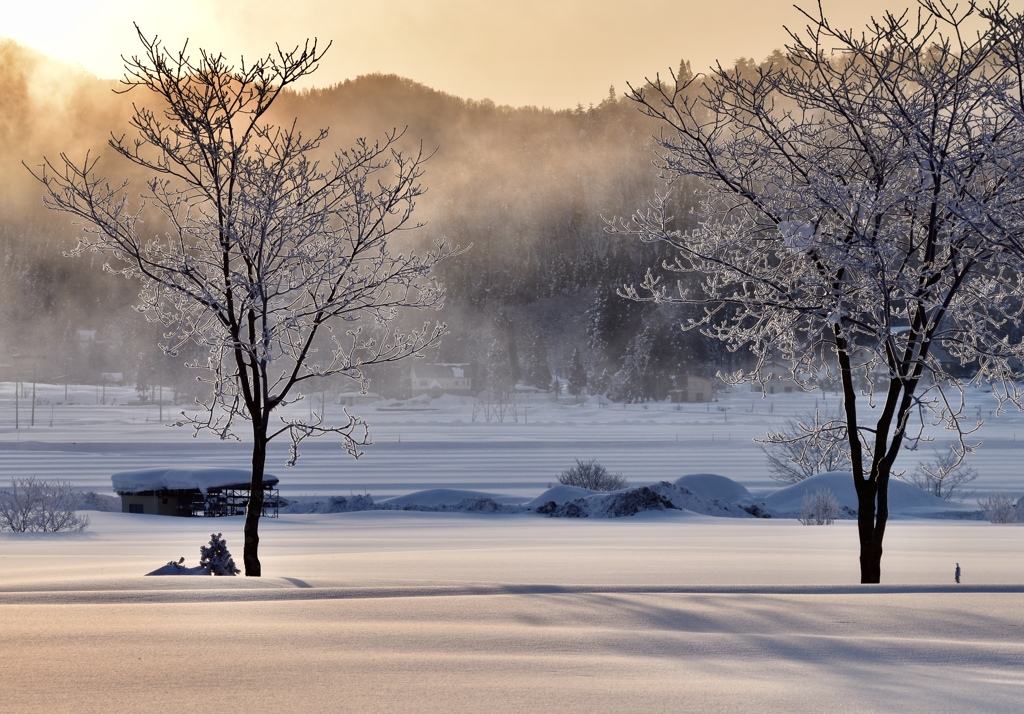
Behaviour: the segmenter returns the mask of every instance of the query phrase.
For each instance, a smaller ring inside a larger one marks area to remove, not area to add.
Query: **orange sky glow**
[[[5,10],[0,34],[105,78],[121,77],[121,55],[135,53],[139,46],[131,23],[136,22],[148,36],[159,34],[169,48],[178,49],[188,37],[191,47],[214,49],[234,60],[266,54],[278,43],[290,48],[310,37],[334,43],[311,84],[325,86],[372,72],[395,73],[460,97],[492,100],[499,104],[545,106],[558,109],[601,102],[612,84],[620,94],[629,82],[636,83],[687,60],[699,71],[718,59],[727,64],[742,56],[760,60],[786,41],[783,24],[796,28],[806,23],[789,0],[549,0],[391,0],[387,3],[343,0],[178,0],[173,6],[153,0],[59,0],[43,3],[22,1]],[[861,27],[872,14],[906,9],[913,2],[877,0],[822,0],[832,23],[845,27]],[[817,10],[813,0],[801,6]]]

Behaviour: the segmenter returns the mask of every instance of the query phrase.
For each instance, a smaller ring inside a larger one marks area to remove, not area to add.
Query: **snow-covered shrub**
[[[55,532],[64,531],[79,532],[88,527],[90,519],[76,512],[81,495],[65,482],[38,480],[34,477],[12,479],[10,489],[0,490],[0,529],[15,532]]]
[[[838,500],[831,490],[822,488],[806,494],[802,502],[800,522],[805,525],[832,525],[839,514],[840,508]]]
[[[200,547],[200,566],[206,569],[213,575],[237,575],[240,571],[236,566],[221,533],[211,534],[210,544]]]
[[[992,523],[1012,523],[1017,521],[1017,514],[1016,503],[1011,497],[1001,493],[994,493],[983,499],[978,500],[978,504],[981,508],[986,518]]]
[[[576,464],[562,472],[558,477],[559,483],[595,491],[615,491],[628,486],[628,481],[620,474],[613,474],[594,460],[585,463],[576,458]]]

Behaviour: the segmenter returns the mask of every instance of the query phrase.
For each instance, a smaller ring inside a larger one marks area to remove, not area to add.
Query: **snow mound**
[[[601,493],[579,487],[559,484],[544,491],[541,495],[525,504],[526,508],[532,510],[551,502],[560,504]]]
[[[475,402],[475,397],[470,397],[448,394],[442,394],[430,400],[430,404],[445,407],[471,405]]]
[[[154,468],[141,470],[120,472],[111,476],[114,491],[121,494],[165,490],[188,490],[197,489],[205,494],[208,489],[240,485],[248,486],[251,481],[251,471],[243,469],[217,468]],[[263,479],[265,485],[273,485],[279,482],[278,477],[265,473]]]
[[[438,512],[487,513],[519,513],[524,510],[522,506],[502,504],[490,497],[468,497],[450,504],[423,505],[412,503],[399,507],[392,507],[400,510],[411,511]]]
[[[858,510],[857,496],[851,472],[830,472],[817,475],[773,492],[761,501],[770,512],[782,517],[795,517],[800,514],[805,496],[821,489],[828,489],[834,494],[845,517],[855,517]],[[910,483],[891,478],[888,491],[890,516],[935,514],[966,510],[964,505],[946,501],[926,492]]]
[[[205,576],[209,577],[211,575],[210,570],[201,566],[190,567],[182,565],[184,558],[176,562],[171,561],[157,569],[146,574],[148,576],[182,575],[185,576]]]
[[[280,508],[280,513],[293,514],[318,514],[341,513],[375,510],[379,508],[370,495],[361,494],[348,497],[335,496],[325,500],[308,500],[291,502]]]
[[[524,510],[518,500],[486,492],[458,489],[430,489],[396,497],[379,502],[378,508],[393,510],[486,513],[501,513],[520,512]]]
[[[743,508],[726,500],[705,498],[684,487],[666,481],[649,486],[644,486],[605,493],[590,492],[580,497],[559,502],[551,500],[532,507],[537,513],[557,517],[600,517],[609,518],[630,516],[647,511],[679,510],[714,516],[744,518],[752,515]]]
[[[405,495],[382,500],[381,505],[401,508],[407,506],[426,506],[430,507],[443,506],[450,506],[466,499],[489,498],[496,499],[494,494],[471,490],[438,488],[420,491]]]
[[[733,502],[740,502],[751,497],[749,490],[741,484],[729,478],[720,475],[707,473],[685,475],[675,481],[674,485],[688,490],[706,499]]]

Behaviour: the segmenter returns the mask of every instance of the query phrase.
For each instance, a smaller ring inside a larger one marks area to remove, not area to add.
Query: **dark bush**
[[[628,487],[628,481],[620,474],[613,474],[594,460],[585,463],[576,458],[576,464],[562,472],[558,477],[559,483],[595,491],[614,491]]]

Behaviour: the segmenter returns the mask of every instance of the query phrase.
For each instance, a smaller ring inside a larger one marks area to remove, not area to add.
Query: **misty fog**
[[[409,321],[444,320],[451,331],[431,360],[469,364],[480,386],[491,372],[546,390],[554,375],[566,375],[574,348],[584,356],[592,390],[630,401],[663,397],[681,374],[712,374],[725,356],[700,335],[679,331],[680,308],[634,304],[616,296],[616,287],[637,280],[661,258],[656,247],[607,235],[603,218],[627,214],[639,207],[662,185],[652,164],[656,127],[613,87],[598,103],[568,111],[509,107],[458,98],[396,76],[369,75],[327,88],[286,94],[274,106],[273,121],[298,124],[306,132],[328,127],[325,157],[364,136],[372,140],[393,129],[404,130],[404,145],[434,151],[422,183],[428,188],[414,215],[424,226],[405,238],[415,250],[440,239],[469,249],[441,266],[440,275],[449,295],[440,315],[410,314]],[[30,380],[92,384],[115,379],[142,386],[158,383],[179,390],[195,389],[195,375],[182,365],[205,356],[197,353],[165,357],[160,351],[161,329],[132,309],[139,285],[104,273],[102,255],[66,257],[80,231],[69,218],[44,209],[41,188],[27,169],[63,152],[79,161],[88,150],[101,158],[97,170],[114,184],[128,178],[141,188],[144,177],[105,145],[110,135],[130,134],[131,101],[152,101],[138,93],[116,93],[117,83],[100,80],[5,40],[0,50],[0,258],[3,262],[0,303],[0,381]],[[392,365],[371,371],[371,390],[384,396],[408,396],[408,366]],[[680,203],[679,220],[686,221],[690,206]],[[353,384],[318,385],[344,392]]]

